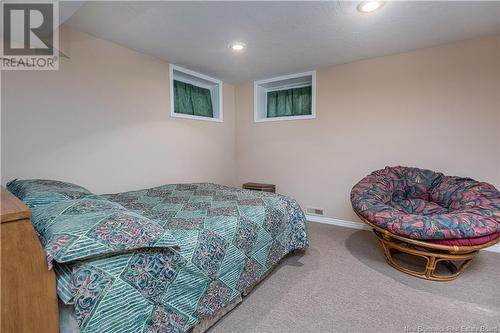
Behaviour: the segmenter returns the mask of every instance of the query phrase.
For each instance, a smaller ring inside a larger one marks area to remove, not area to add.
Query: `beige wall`
[[[48,71],[2,72],[2,120],[1,147],[2,183],[15,178],[46,178],[59,179],[78,183],[98,193],[134,189],[174,182],[211,181],[231,185],[235,185],[235,132],[234,87],[228,84],[224,84],[224,123],[220,123],[171,118],[169,107],[169,76],[167,63],[80,32],[65,30],[63,40],[66,44],[62,49],[70,54],[71,59],[63,59],[59,71]]]
[[[500,100],[499,91],[500,63],[499,36],[461,42],[433,48],[324,68],[317,71],[317,119],[260,123],[253,123],[253,87],[251,82],[236,85],[237,134],[237,158],[238,182],[257,181],[276,183],[279,192],[296,197],[304,210],[308,207],[324,208],[326,217],[355,220],[350,206],[349,195],[351,187],[360,179],[371,171],[389,165],[407,165],[439,170],[448,174],[468,176],[500,186],[500,141],[499,132]]]
[[[389,165],[411,165],[439,170],[449,174],[469,176],[500,186],[500,36],[467,41],[401,54],[320,69],[317,73],[317,120],[253,123],[253,86],[250,82],[224,86],[224,124],[171,118],[169,114],[168,63],[70,29],[63,32],[64,50],[72,59],[63,59],[58,72],[2,72],[1,159],[2,184],[14,178],[53,178],[79,183],[98,193],[120,191],[175,182],[211,181],[231,185],[249,181],[271,182],[277,185],[279,192],[296,197],[303,207],[324,208],[327,217],[355,220],[349,201],[349,190],[357,181],[372,170]]]

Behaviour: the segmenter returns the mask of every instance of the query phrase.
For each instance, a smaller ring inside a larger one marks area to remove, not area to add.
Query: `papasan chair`
[[[362,221],[371,226],[383,249],[385,258],[389,265],[405,273],[428,280],[441,281],[453,280],[465,270],[479,250],[496,244],[500,239],[500,193],[494,186],[468,178],[446,176],[441,173],[423,169],[397,166],[375,171],[356,184],[351,191],[351,200],[353,208]],[[396,260],[395,253],[403,253],[426,259],[422,270],[406,267]],[[437,267],[442,265],[438,272]]]

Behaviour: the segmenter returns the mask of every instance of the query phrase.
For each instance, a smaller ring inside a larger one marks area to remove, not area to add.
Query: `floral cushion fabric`
[[[500,232],[492,234],[489,235],[471,238],[455,239],[430,240],[428,242],[441,245],[452,246],[475,246],[485,244],[489,242],[493,241],[500,237]]]
[[[492,234],[500,231],[500,194],[494,186],[468,178],[452,177],[428,170],[398,166],[390,167],[373,172],[354,186],[351,192],[351,202],[356,212],[369,221],[393,233],[403,236],[422,240],[435,239],[457,239],[479,237]]]

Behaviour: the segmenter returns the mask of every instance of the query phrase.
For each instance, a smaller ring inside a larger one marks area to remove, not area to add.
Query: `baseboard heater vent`
[[[324,214],[324,210],[319,208],[310,208],[310,207],[306,209],[307,214],[317,215],[318,216],[323,216]]]

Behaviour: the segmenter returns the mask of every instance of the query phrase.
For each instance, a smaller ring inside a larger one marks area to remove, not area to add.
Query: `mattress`
[[[248,295],[252,292],[255,287],[274,271],[270,269],[266,274],[259,278],[247,292],[235,298],[212,316],[204,318],[196,325],[189,330],[189,333],[205,333],[214,325],[227,314],[237,307],[244,299]],[[65,304],[61,299],[58,299],[59,305],[59,311],[60,333],[81,333],[79,328],[75,311],[73,306]],[[303,250],[294,250],[286,256],[292,255]]]
[[[60,329],[60,333],[80,333],[80,331],[74,309],[72,306],[64,304],[60,299],[59,302]],[[236,298],[228,304],[215,315],[213,317],[205,318],[198,324],[190,329],[189,333],[204,333],[214,325],[218,321],[224,316],[235,308],[239,304],[242,302],[243,298],[241,296]]]

